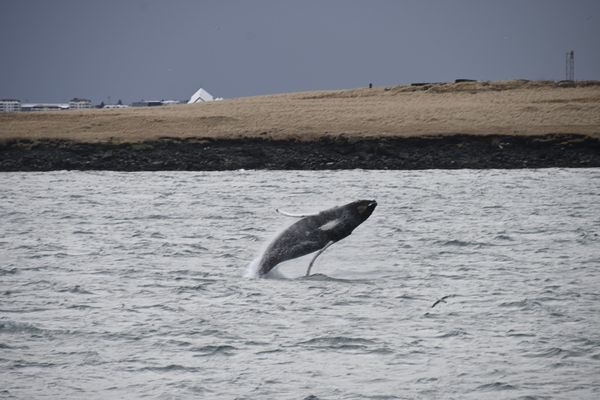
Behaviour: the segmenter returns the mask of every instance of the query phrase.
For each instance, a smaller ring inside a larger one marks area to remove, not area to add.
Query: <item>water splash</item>
[[[253,279],[258,279],[259,277],[259,272],[261,255],[251,261],[248,265],[245,272],[243,276],[246,278]]]

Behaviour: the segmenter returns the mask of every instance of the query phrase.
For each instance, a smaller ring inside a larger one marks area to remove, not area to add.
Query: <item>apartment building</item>
[[[88,109],[92,108],[92,104],[91,100],[87,99],[79,98],[74,98],[69,101],[69,108],[72,109]]]
[[[17,112],[21,111],[21,103],[19,100],[13,99],[1,99],[0,102],[0,112]]]

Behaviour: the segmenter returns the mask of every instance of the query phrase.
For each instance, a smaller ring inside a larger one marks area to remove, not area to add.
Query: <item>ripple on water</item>
[[[392,351],[382,344],[373,340],[362,338],[357,338],[342,336],[332,336],[330,337],[319,337],[299,342],[295,345],[298,346],[318,350],[350,351],[353,352],[372,353],[385,354],[392,353]]]
[[[476,388],[476,391],[500,391],[513,390],[517,389],[517,387],[512,385],[505,382],[492,382],[494,383],[485,384],[481,385]]]
[[[5,275],[13,275],[19,273],[19,269],[15,267],[9,268],[4,268],[0,267],[0,276]]]
[[[206,345],[208,346],[195,347],[190,349],[190,351],[194,352],[193,356],[196,357],[219,356],[230,356],[234,354],[237,349],[236,347],[228,345]]]
[[[458,328],[459,329],[454,329],[447,332],[438,335],[434,338],[441,339],[457,337],[464,337],[469,336],[468,332],[462,329]]]
[[[150,366],[144,367],[137,369],[140,371],[165,372],[187,372],[196,373],[201,371],[202,369],[198,367],[193,367],[176,364],[169,364],[164,366]]]
[[[57,288],[57,292],[66,292],[76,294],[92,294],[94,293],[84,289],[80,287],[82,286],[76,285],[75,286],[66,288],[58,289]]]
[[[533,358],[551,358],[558,357],[562,359],[579,355],[575,352],[570,350],[566,350],[559,347],[548,347],[550,348],[543,349],[538,351],[530,352],[523,354],[524,357]]]

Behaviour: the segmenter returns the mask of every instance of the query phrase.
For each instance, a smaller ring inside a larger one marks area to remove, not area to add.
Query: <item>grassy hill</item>
[[[178,138],[205,138],[226,139],[247,138],[315,140],[325,137],[369,138],[382,137],[406,137],[461,134],[486,135],[496,134],[509,135],[576,134],[600,138],[600,81],[565,82],[512,80],[491,82],[436,83],[333,91],[315,91],[240,98],[208,103],[145,108],[74,110],[57,112],[11,113],[0,114],[0,140],[19,139],[63,139],[84,142],[104,142],[123,143],[144,141],[167,137]]]

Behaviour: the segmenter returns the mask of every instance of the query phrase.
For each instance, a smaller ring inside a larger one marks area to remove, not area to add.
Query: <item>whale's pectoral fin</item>
[[[276,212],[282,215],[290,217],[301,218],[307,217],[313,215],[317,215],[315,214],[295,214],[291,213],[278,209],[276,209]]]
[[[305,276],[309,276],[310,274],[311,269],[315,261],[320,254],[321,254],[329,247],[336,242],[332,241],[329,241],[324,247],[317,252],[311,261],[309,265]]]

